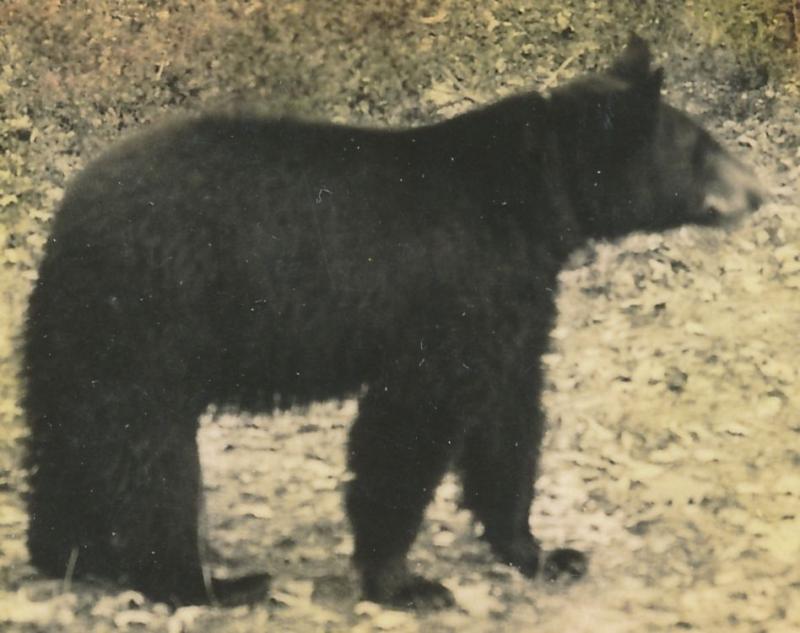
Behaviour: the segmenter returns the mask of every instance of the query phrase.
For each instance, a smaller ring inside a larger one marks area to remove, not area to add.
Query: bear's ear
[[[647,42],[636,34],[632,32],[627,45],[622,53],[609,69],[610,74],[628,81],[634,81],[648,76],[651,59],[652,57]]]
[[[631,33],[628,44],[621,55],[612,65],[609,70],[609,74],[626,81],[646,94],[659,94],[663,81],[664,73],[662,68],[658,68],[654,71],[650,71],[652,56],[648,45],[646,41],[634,33]]]

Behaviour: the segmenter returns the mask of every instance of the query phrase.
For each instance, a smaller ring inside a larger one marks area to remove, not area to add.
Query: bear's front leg
[[[454,428],[451,419],[429,401],[430,393],[395,389],[393,385],[374,385],[361,400],[358,416],[351,431],[349,443],[349,466],[355,476],[347,491],[347,511],[353,527],[355,541],[354,562],[362,577],[363,594],[366,599],[404,608],[442,608],[454,604],[453,595],[441,583],[409,573],[406,556],[417,534],[424,512],[445,472],[452,454]]]
[[[514,567],[526,576],[533,577],[540,571],[541,553],[539,544],[530,531],[529,518],[539,453],[544,430],[544,418],[539,408],[537,383],[529,378],[522,387],[505,389],[502,401],[486,408],[481,414],[492,418],[476,420],[468,431],[458,463],[464,490],[463,503],[483,525],[485,530],[484,537],[500,560]],[[554,580],[561,576],[581,577],[586,571],[586,556],[579,551],[564,548],[554,550],[546,555],[542,569],[543,576],[548,580]]]

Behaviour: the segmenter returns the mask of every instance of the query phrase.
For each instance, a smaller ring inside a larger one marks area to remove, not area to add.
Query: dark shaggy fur
[[[408,573],[404,559],[441,477],[453,465],[462,476],[465,504],[485,526],[485,537],[500,558],[531,576],[538,570],[539,548],[529,529],[529,513],[544,421],[539,402],[543,382],[539,359],[548,345],[559,268],[569,252],[588,238],[609,238],[635,230],[660,230],[687,222],[717,224],[726,210],[741,214],[757,205],[756,193],[741,179],[742,171],[701,128],[660,100],[661,71],[650,71],[647,45],[635,38],[609,72],[569,83],[546,98],[530,92],[436,125],[406,130],[375,130],[283,119],[207,117],[150,132],[117,147],[86,169],[69,190],[57,216],[30,304],[24,349],[25,407],[30,425],[30,552],[33,563],[51,575],[73,572],[109,577],[175,603],[248,600],[263,593],[264,577],[225,582],[204,580],[199,556],[197,518],[201,484],[196,442],[197,418],[211,401],[256,408],[265,402],[304,403],[363,391],[347,451],[354,478],[345,501],[355,535],[355,559],[367,598],[400,604],[447,604],[451,598],[444,586]],[[548,573],[581,573],[585,561],[579,552],[557,549],[547,560]]]

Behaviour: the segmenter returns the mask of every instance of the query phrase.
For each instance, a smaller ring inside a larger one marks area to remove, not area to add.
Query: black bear
[[[559,268],[569,253],[590,238],[608,238],[691,223],[717,225],[757,208],[760,196],[748,175],[702,128],[661,100],[662,69],[652,70],[647,45],[635,36],[612,68],[556,88],[549,97],[525,93],[443,122],[413,129],[378,130],[280,118],[209,116],[150,131],[111,150],[76,178],[58,211],[30,303],[24,341],[25,410],[29,422],[30,518],[28,542],[32,562],[47,574],[86,574],[114,579],[176,604],[254,600],[266,591],[266,575],[225,581],[204,577],[197,537],[201,482],[196,440],[198,417],[211,402],[258,408],[361,394],[347,450],[353,477],[345,497],[355,537],[354,560],[368,599],[403,605],[446,605],[453,599],[443,584],[411,574],[405,560],[438,482],[451,466],[462,478],[464,504],[484,526],[485,538],[499,558],[527,575],[581,574],[584,555],[562,548],[543,558],[528,523],[544,421],[539,402],[543,383],[540,357],[548,345]]]

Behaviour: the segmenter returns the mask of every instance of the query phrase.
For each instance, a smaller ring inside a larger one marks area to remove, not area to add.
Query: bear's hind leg
[[[262,574],[222,580],[203,574],[198,520],[201,509],[202,479],[196,440],[196,416],[180,419],[171,419],[163,426],[159,437],[133,440],[126,456],[128,463],[119,481],[120,487],[112,513],[112,542],[118,555],[122,574],[129,577],[130,583],[152,598],[179,605],[215,602],[228,606],[259,601],[265,597],[268,587],[268,575]]]
[[[119,571],[123,581],[128,582],[151,598],[175,604],[193,604],[209,602],[210,596],[201,565],[198,523],[201,489],[200,467],[194,435],[186,432],[183,437],[173,428],[165,428],[163,436],[147,440],[133,439],[129,451],[125,454],[116,480],[119,486],[112,508],[112,541],[119,563]],[[151,448],[144,447],[151,442],[155,445]]]
[[[27,543],[31,562],[49,576],[67,578],[89,574],[107,576],[112,572],[111,554],[109,548],[107,514],[103,509],[101,499],[86,477],[83,463],[77,459],[71,447],[75,443],[67,438],[60,438],[53,430],[49,439],[31,437],[28,442],[29,490],[27,501],[29,516]]]
[[[451,451],[453,431],[434,407],[419,400],[420,394],[409,395],[375,386],[361,399],[358,416],[351,431],[349,442],[349,466],[355,477],[347,490],[347,509],[355,537],[354,562],[361,574],[365,598],[403,608],[439,608],[452,605],[454,601],[450,591],[439,583],[413,574],[407,568],[406,556],[416,536],[426,508],[447,469]]]
[[[264,575],[228,580],[206,579],[201,563],[198,527],[201,493],[201,474],[196,440],[197,420],[203,406],[188,399],[186,385],[173,380],[143,385],[121,380],[74,381],[70,388],[47,381],[39,371],[30,379],[26,404],[31,424],[28,457],[30,479],[28,544],[32,562],[45,573],[58,577],[97,576],[135,587],[153,599],[179,604],[252,602],[263,597],[268,584]]]

